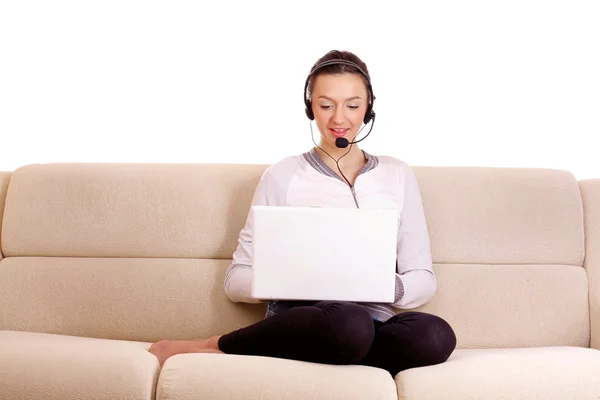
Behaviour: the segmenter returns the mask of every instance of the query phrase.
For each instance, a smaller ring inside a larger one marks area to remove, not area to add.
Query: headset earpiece
[[[375,116],[375,112],[372,109],[372,104],[369,104],[366,112],[363,121],[365,125],[369,123],[374,117]]]
[[[305,112],[309,120],[314,120],[314,115],[312,111],[312,105],[310,100],[307,100],[307,104],[305,108]]]

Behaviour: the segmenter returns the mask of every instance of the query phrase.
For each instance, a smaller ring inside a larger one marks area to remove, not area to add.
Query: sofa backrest
[[[458,332],[459,347],[466,348],[545,346],[555,345],[570,345],[589,346],[589,320],[587,275],[583,265],[585,252],[582,203],[577,181],[570,172],[543,169],[483,168],[443,168],[421,167],[415,169],[419,181],[432,243],[432,250],[439,287],[436,297],[420,310],[437,314],[447,319]]]
[[[0,328],[130,340],[153,341],[165,338],[189,338],[224,332],[255,321],[264,315],[264,306],[240,307],[229,302],[223,291],[224,274],[244,223],[252,194],[266,166],[230,165],[49,164],[25,166],[14,171],[8,190],[1,241],[5,258],[0,269]]]
[[[153,341],[165,338],[191,338],[223,333],[261,319],[264,314],[264,305],[232,304],[223,294],[223,278],[247,214],[252,195],[266,165],[104,164],[51,164],[23,166],[12,173],[7,193],[0,243],[5,258],[0,263],[0,328],[133,340]],[[439,286],[437,296],[420,310],[436,313],[449,321],[457,332],[460,348],[589,344],[589,321],[587,275],[583,267],[584,247],[582,205],[576,179],[568,172],[537,169],[415,167],[424,203],[432,244],[432,250]]]

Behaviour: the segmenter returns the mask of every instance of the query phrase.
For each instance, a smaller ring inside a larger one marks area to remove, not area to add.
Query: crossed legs
[[[203,340],[181,341],[162,341],[152,346],[150,351],[156,355],[162,363],[171,355],[188,352],[221,352],[230,354],[262,356],[338,365],[352,364],[372,366],[387,370],[393,376],[405,369],[444,363],[456,348],[456,337],[448,322],[434,315],[420,312],[403,312],[384,322],[373,321],[367,312],[359,305],[339,302],[319,302],[313,305],[296,307],[227,334]]]

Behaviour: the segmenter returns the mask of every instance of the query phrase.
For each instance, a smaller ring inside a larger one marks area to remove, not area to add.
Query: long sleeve
[[[393,307],[405,309],[419,307],[432,299],[437,289],[437,281],[432,266],[432,259],[429,236],[420,192],[414,171],[407,165],[405,165],[403,177],[404,203],[400,218],[398,240],[398,250],[396,284],[396,298]]]
[[[260,300],[252,298],[251,294],[252,274],[251,268],[252,254],[252,240],[253,236],[252,231],[252,206],[258,205],[275,206],[280,206],[285,205],[285,196],[286,184],[285,177],[277,179],[274,175],[271,167],[265,171],[260,180],[255,191],[245,225],[239,235],[237,248],[234,253],[232,262],[227,269],[224,284],[225,293],[230,300],[234,302],[253,303],[260,303]]]

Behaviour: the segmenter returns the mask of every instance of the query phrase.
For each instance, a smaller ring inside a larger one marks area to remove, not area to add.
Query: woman
[[[438,364],[446,361],[456,347],[456,337],[448,323],[439,317],[426,313],[405,311],[397,314],[397,310],[417,307],[429,302],[436,290],[436,278],[432,268],[429,239],[416,178],[408,165],[392,157],[371,155],[358,148],[356,138],[361,128],[374,121],[373,94],[367,67],[357,56],[349,52],[330,51],[314,65],[306,81],[304,99],[308,118],[315,121],[321,136],[319,145],[302,155],[288,157],[268,168],[262,177],[253,198],[253,205],[397,208],[400,212],[396,289],[394,304],[372,304],[323,301],[319,302],[271,301],[268,306],[266,318],[254,324],[224,335],[201,340],[183,341],[164,340],[153,345],[150,351],[157,356],[161,365],[170,356],[181,353],[210,352],[274,357],[329,364],[360,364],[385,369],[393,376],[405,369]],[[250,295],[252,227],[249,215],[225,279],[225,293],[234,302],[257,303]]]

